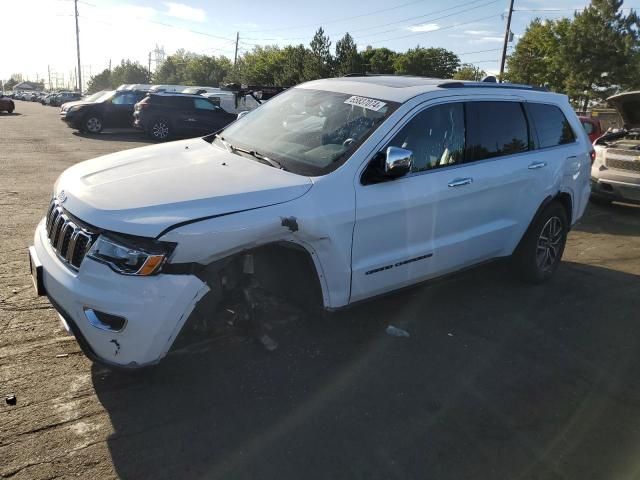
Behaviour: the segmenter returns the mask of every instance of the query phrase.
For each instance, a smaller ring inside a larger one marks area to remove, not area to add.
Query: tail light
[[[595,149],[591,148],[590,153],[591,164],[592,166],[596,158],[596,154]]]

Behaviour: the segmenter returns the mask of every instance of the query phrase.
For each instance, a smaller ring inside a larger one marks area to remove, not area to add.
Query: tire
[[[14,108],[16,107],[12,106],[7,110],[7,112],[8,114],[12,114],[14,112]]]
[[[152,121],[147,133],[153,139],[157,141],[165,141],[169,139],[171,135],[171,130],[169,122],[163,118],[157,118]]]
[[[85,131],[92,134],[99,134],[103,128],[103,124],[102,119],[100,116],[92,114],[88,114],[83,120],[81,131]]]
[[[553,276],[559,265],[564,251],[569,225],[566,210],[559,202],[553,201],[542,210],[529,227],[514,254],[513,265],[518,276],[530,283],[537,284],[547,281]]]

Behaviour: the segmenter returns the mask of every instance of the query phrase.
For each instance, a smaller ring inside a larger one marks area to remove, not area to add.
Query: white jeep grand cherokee
[[[215,135],[126,151],[83,162],[66,170],[57,181],[49,210],[38,226],[30,253],[31,268],[38,294],[46,294],[90,358],[115,366],[138,367],[157,362],[166,355],[180,331],[198,318],[210,320],[229,297],[242,298],[254,308],[258,289],[287,297],[310,309],[315,305],[331,310],[496,258],[510,256],[524,278],[537,283],[550,278],[559,264],[569,229],[582,215],[590,194],[591,145],[566,97],[525,86],[440,80],[411,77],[375,76],[312,81],[284,92]]]

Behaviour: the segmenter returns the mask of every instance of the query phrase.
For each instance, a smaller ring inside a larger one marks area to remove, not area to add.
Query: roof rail
[[[548,92],[549,90],[545,87],[538,87],[529,85],[504,83],[480,82],[447,81],[436,85],[441,88],[500,88],[520,90],[527,90]]]

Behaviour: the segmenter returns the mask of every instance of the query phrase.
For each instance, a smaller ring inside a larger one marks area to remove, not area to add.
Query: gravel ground
[[[16,479],[91,478],[372,479],[625,479],[640,478],[640,227],[640,208],[630,206],[590,207],[583,221],[570,234],[564,261],[553,281],[533,288],[513,280],[503,262],[485,266],[430,285],[424,285],[333,315],[323,322],[299,321],[277,332],[280,348],[270,355],[253,342],[234,337],[218,337],[206,351],[172,356],[155,371],[134,375],[115,374],[86,360],[73,338],[66,335],[48,301],[35,297],[28,272],[26,249],[32,242],[33,230],[46,209],[56,177],[71,164],[103,154],[146,144],[145,138],[137,133],[106,133],[95,137],[79,136],[57,119],[57,109],[18,101],[15,115],[0,114],[0,395],[16,394],[17,405],[0,404],[0,477]],[[388,323],[409,330],[411,338],[393,338],[383,332]]]

